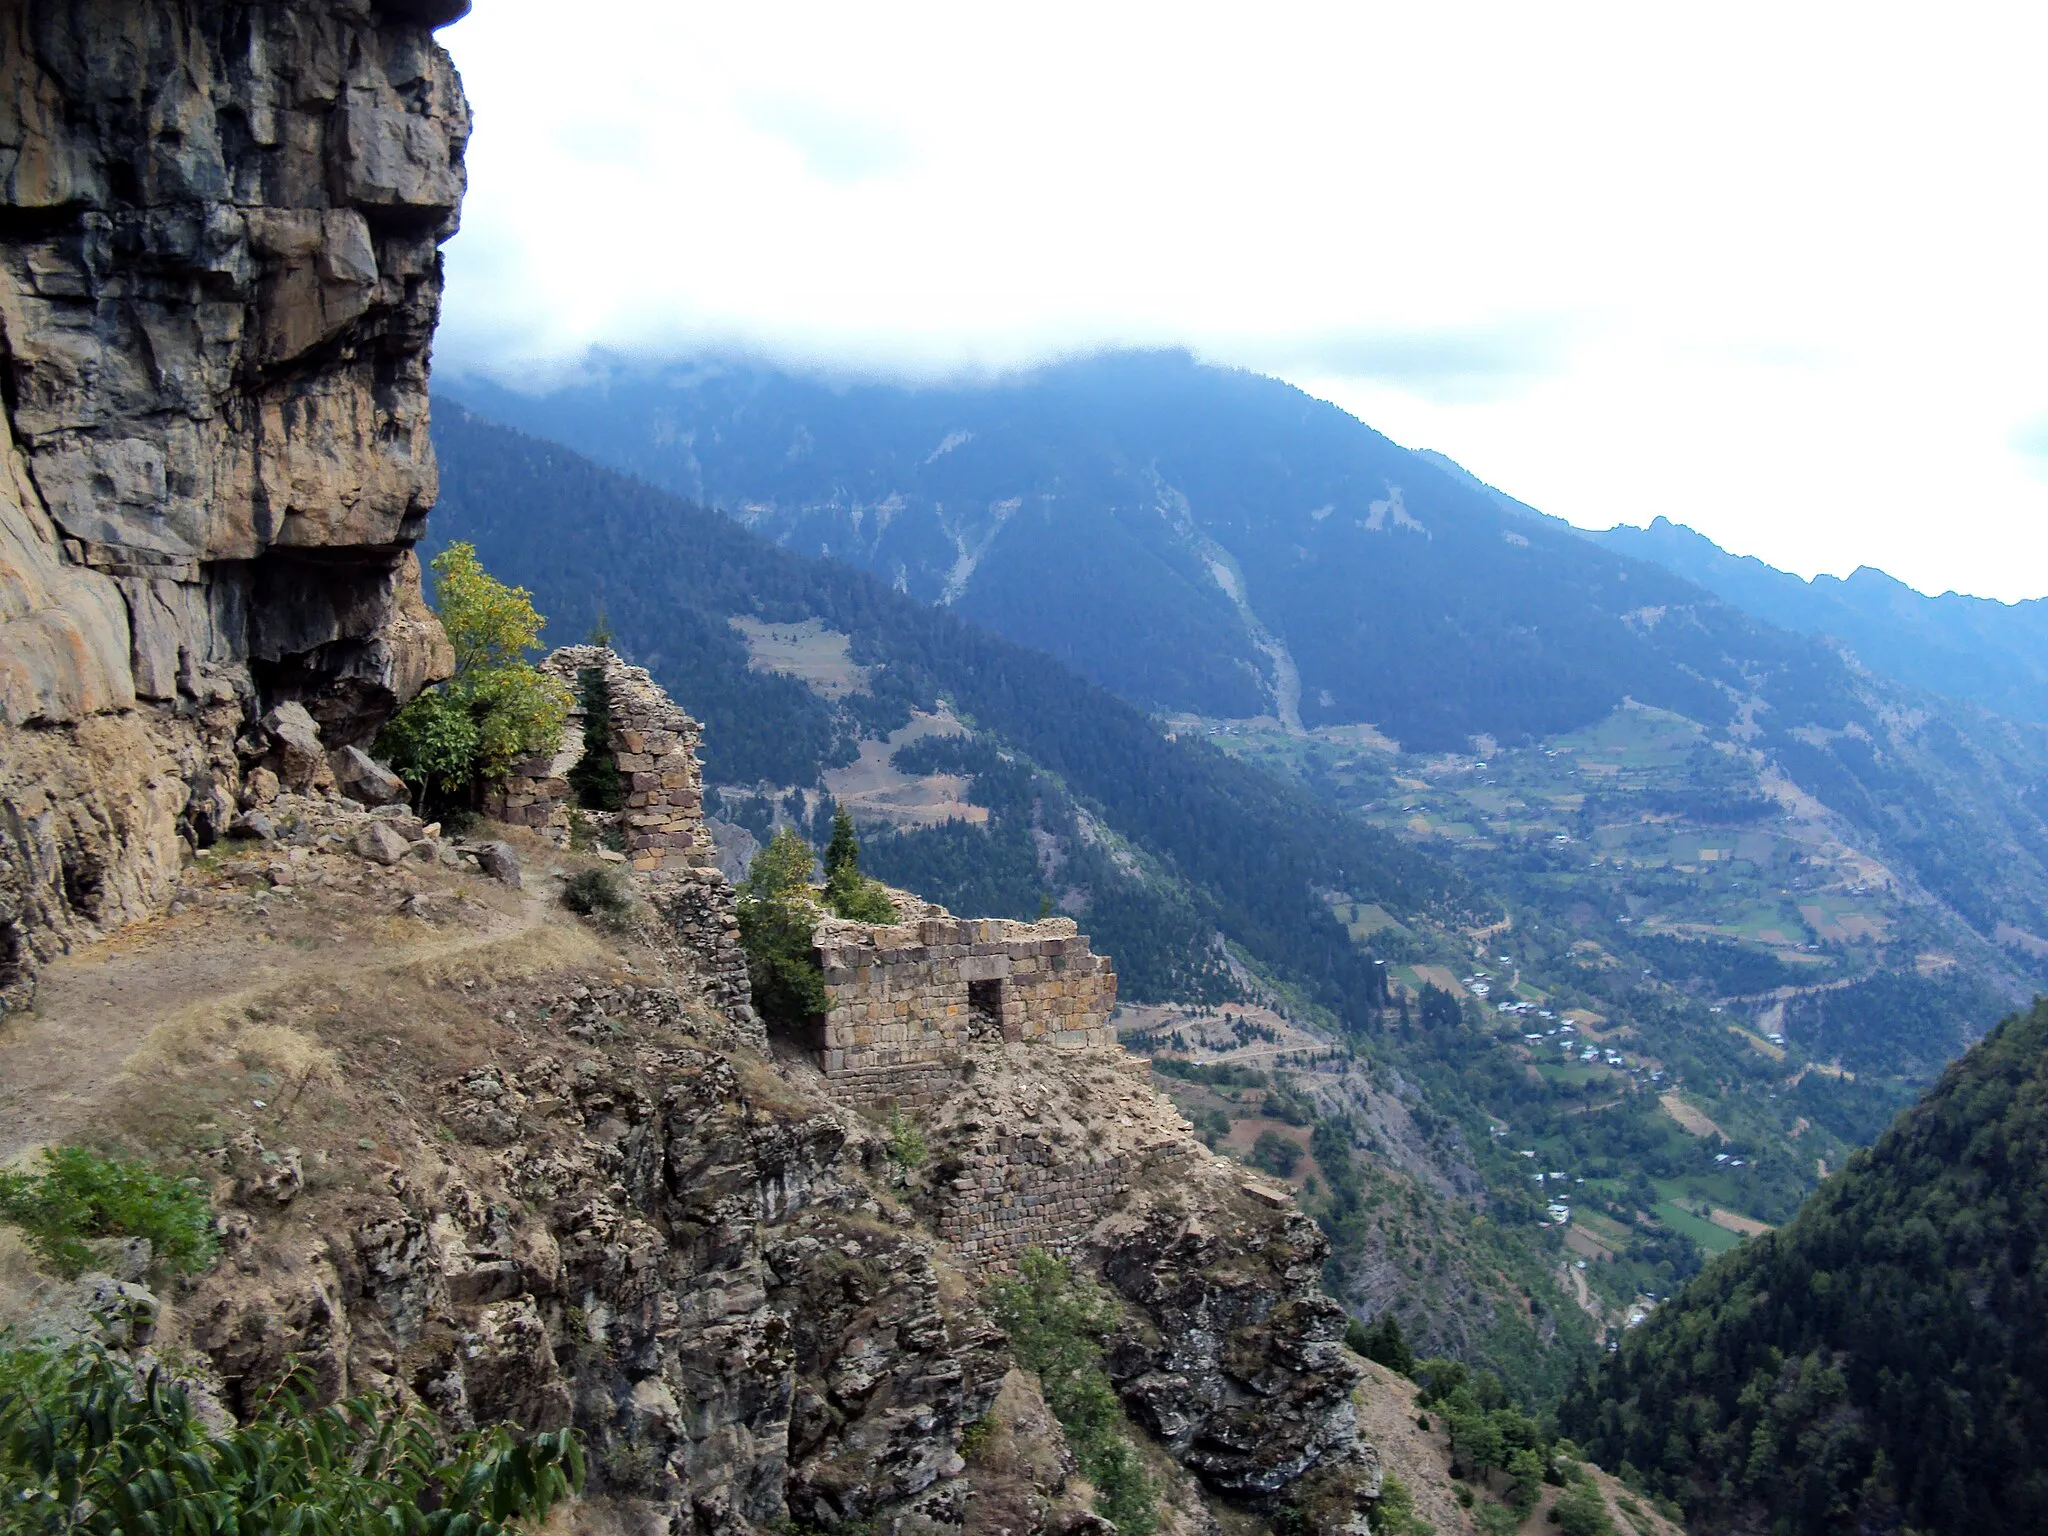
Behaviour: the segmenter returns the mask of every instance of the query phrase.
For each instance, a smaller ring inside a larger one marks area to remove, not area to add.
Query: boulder
[[[411,845],[389,822],[377,820],[368,823],[355,837],[352,846],[358,855],[373,862],[387,866],[395,864],[407,854]]]
[[[275,800],[280,792],[280,784],[277,774],[265,767],[256,767],[245,776],[241,797],[241,805],[246,809],[267,805]]]
[[[277,834],[269,818],[260,811],[250,810],[235,817],[230,829],[233,836],[267,842],[274,841]]]
[[[325,748],[321,740],[318,726],[304,706],[295,701],[287,701],[268,712],[261,721],[269,743],[268,763],[273,766],[282,786],[298,792],[305,792],[330,776]]]
[[[303,1165],[300,1151],[296,1146],[275,1151],[266,1149],[254,1130],[247,1130],[231,1140],[226,1149],[228,1170],[234,1179],[234,1199],[246,1206],[264,1204],[282,1207],[291,1203],[304,1188]]]
[[[90,1344],[117,1350],[139,1347],[148,1343],[154,1332],[162,1305],[155,1294],[143,1286],[102,1273],[86,1273],[75,1280],[45,1288],[21,1331],[27,1339],[66,1348]]]
[[[408,798],[407,786],[389,767],[377,761],[360,748],[352,745],[343,747],[330,755],[329,764],[337,787],[342,794],[365,805],[376,806],[404,803]]]
[[[236,815],[235,800],[212,772],[201,770],[189,778],[187,803],[180,818],[180,831],[196,850],[210,847],[229,832]]]
[[[523,882],[519,862],[513,849],[501,840],[480,844],[476,850],[479,865],[485,874],[513,888],[522,888]]]

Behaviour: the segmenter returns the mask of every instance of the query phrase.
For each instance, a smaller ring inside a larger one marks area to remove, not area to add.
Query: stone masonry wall
[[[872,926],[828,918],[818,926],[815,939],[829,1001],[816,1044],[829,1077],[948,1058],[975,1041],[1046,1042],[1076,1047],[1113,1045],[1109,1017],[1115,1005],[1116,978],[1108,958],[1093,954],[1071,919],[1053,918],[1034,923],[1000,919],[959,919],[941,914],[912,923]]]
[[[622,817],[627,857],[636,872],[649,873],[709,867],[716,853],[703,822],[701,767],[697,755],[702,728],[652,680],[645,669],[628,666],[607,647],[580,645],[556,649],[539,666],[570,688],[575,699],[560,747],[554,753],[522,759],[487,808],[498,819],[535,828],[565,830],[574,798],[566,777],[583,753],[582,671],[602,667],[609,697],[611,750],[628,791]]]
[[[935,1230],[971,1267],[984,1273],[1010,1270],[1019,1254],[1032,1247],[1063,1255],[1076,1250],[1092,1228],[1130,1189],[1127,1161],[1121,1154],[1099,1161],[1078,1158],[1027,1127],[1019,1135],[1002,1137],[989,1150],[968,1154],[941,1196]]]

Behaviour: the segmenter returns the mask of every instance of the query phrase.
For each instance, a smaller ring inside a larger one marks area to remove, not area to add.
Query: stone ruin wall
[[[1034,923],[1003,919],[961,919],[942,914],[905,924],[873,926],[827,918],[815,936],[828,1003],[815,1043],[826,1075],[837,1078],[955,1058],[962,1047],[978,1041],[1047,1042],[1074,1048],[1115,1044],[1109,1020],[1115,1005],[1116,976],[1107,957],[1094,955],[1070,918],[1052,918]]]
[[[487,804],[487,814],[511,824],[566,833],[575,798],[567,777],[584,752],[583,671],[601,667],[610,703],[610,750],[626,787],[625,808],[620,817],[629,864],[644,876],[707,867],[715,863],[715,851],[704,823],[701,766],[697,755],[702,728],[655,683],[644,668],[628,666],[607,647],[580,645],[557,649],[539,667],[568,687],[574,700],[560,746],[552,755],[538,755],[515,762],[505,785]]]
[[[566,839],[575,798],[568,776],[584,753],[583,672],[602,668],[610,714],[609,745],[625,789],[625,807],[618,815],[627,861],[714,999],[750,1043],[765,1049],[766,1032],[754,1011],[744,952],[740,945],[732,891],[715,864],[715,851],[703,818],[699,725],[642,668],[629,666],[607,647],[579,644],[554,650],[538,667],[571,690],[572,707],[557,751],[521,759],[484,806],[488,816]]]
[[[1130,1188],[1128,1159],[1120,1155],[1096,1160],[1063,1151],[1028,1127],[1019,1134],[1000,1138],[991,1148],[967,1155],[936,1203],[935,1229],[969,1267],[984,1274],[1010,1271],[1023,1251],[1035,1247],[1064,1256],[1078,1249],[1096,1223],[1120,1202]]]
[[[977,1051],[1015,1043],[1114,1049],[1115,974],[1109,958],[1094,954],[1072,920],[961,919],[929,906],[919,918],[885,926],[825,918],[815,935],[829,1005],[810,1043],[836,1102],[867,1112],[935,1108],[963,1084],[963,1063]],[[557,752],[522,760],[486,810],[498,819],[565,836],[575,796],[567,777],[583,753],[582,672],[602,666],[609,695],[612,753],[628,788],[622,823],[630,863],[727,1008],[758,1045],[767,1043],[752,1012],[729,886],[717,870],[704,824],[698,726],[641,668],[627,666],[606,647],[569,646],[553,652],[540,666],[571,689],[576,700]],[[1030,1127],[959,1149],[935,1201],[935,1227],[971,1268],[1004,1272],[1027,1247],[1069,1253],[1130,1188],[1126,1157],[1056,1144]]]

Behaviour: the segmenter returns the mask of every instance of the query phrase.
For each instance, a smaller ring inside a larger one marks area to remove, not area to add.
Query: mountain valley
[[[428,370],[477,130],[437,32],[468,0],[43,0],[0,29],[0,1295],[0,1534],[401,1532],[421,1536],[2018,1536],[2048,1519],[2048,690],[2031,605],[1919,597],[1876,573],[1805,584],[1666,524],[1586,535],[1280,381],[1163,351],[1084,354],[1009,375],[908,385],[716,357],[585,363],[528,384]]]

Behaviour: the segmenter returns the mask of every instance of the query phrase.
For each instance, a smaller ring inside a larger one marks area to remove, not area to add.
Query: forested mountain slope
[[[470,380],[449,387],[478,410],[729,513],[788,547],[847,560],[1074,667],[1145,707],[1220,716],[1297,713],[1304,724],[1369,721],[1413,749],[1464,750],[1476,735],[1517,742],[1592,722],[1629,696],[1716,723],[1761,687],[1800,701],[1802,713],[1839,714],[1840,679],[1811,645],[1756,627],[1658,567],[1599,552],[1567,530],[1538,527],[1336,408],[1278,381],[1165,353],[1098,356],[977,387],[835,386],[771,370],[731,365],[625,372],[531,398]]]
[[[2035,1533],[2048,1529],[2048,1001],[2010,1020],[1953,1066],[1926,1098],[1812,1198],[1790,1225],[1723,1258],[1624,1342],[1618,1356],[1566,1402],[1563,1420],[1611,1466],[1627,1462],[1685,1506],[1694,1532],[1820,1532]]]
[[[1341,411],[1273,379],[1199,365],[1180,353],[1097,356],[980,386],[837,385],[729,362],[615,370],[533,397],[471,379],[451,386],[480,410],[710,504],[796,551],[832,555],[1062,661],[1142,707],[1211,719],[1271,715],[1293,732],[1368,723],[1412,753],[1493,751],[1589,727],[1628,701],[1682,715],[1819,801],[1861,843],[2027,969],[2048,960],[2048,731],[1906,690],[1851,665],[1827,642],[1760,623],[1660,566],[1611,552],[1485,487],[1438,456],[1405,450]]]
[[[1200,994],[1218,934],[1340,1018],[1360,1022],[1385,994],[1379,973],[1318,895],[1325,889],[1357,891],[1400,910],[1459,909],[1477,900],[1447,866],[1298,789],[1197,742],[1181,741],[1111,693],[845,565],[799,557],[719,516],[546,444],[443,405],[433,425],[443,473],[433,538],[474,541],[494,573],[531,589],[554,625],[550,639],[578,638],[603,616],[626,651],[706,723],[706,780],[714,785],[818,786],[821,766],[850,761],[857,736],[886,734],[945,706],[1047,775],[1079,811],[1071,837],[1042,855],[1053,866],[1104,850],[1082,899],[1101,947],[1140,967],[1139,995]],[[864,681],[837,698],[755,666],[733,617],[769,623],[818,623],[845,640]],[[1048,895],[1073,877],[1051,867],[1042,873]]]

